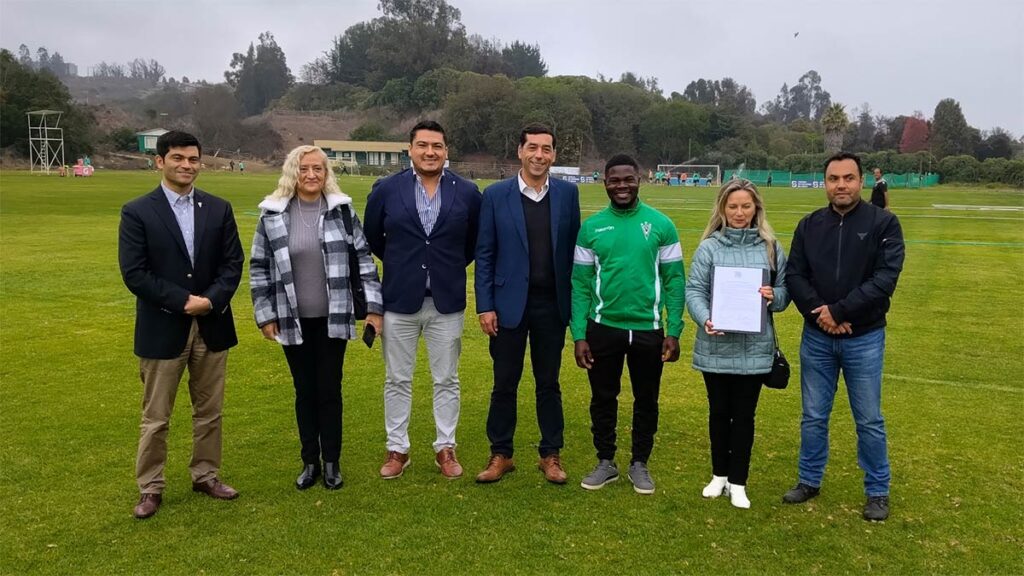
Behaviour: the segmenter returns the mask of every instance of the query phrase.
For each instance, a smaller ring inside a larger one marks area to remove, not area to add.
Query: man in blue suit
[[[494,382],[487,425],[492,454],[487,466],[476,478],[477,482],[496,482],[513,469],[513,440],[517,418],[516,403],[517,391],[523,369],[527,339],[530,344],[532,366],[536,384],[536,408],[541,435],[539,467],[549,482],[564,484],[567,479],[558,453],[562,447],[564,426],[559,379],[561,356],[570,315],[570,293],[574,248],[580,225],[579,192],[576,185],[548,177],[556,156],[556,138],[551,129],[541,124],[530,124],[521,131],[518,152],[523,167],[515,177],[492,184],[484,192],[476,254],[475,286],[477,306],[481,328],[490,338],[490,352],[493,362]]]
[[[435,461],[443,476],[453,480],[464,473],[455,453],[455,435],[460,409],[460,386],[458,370],[466,300],[466,268],[474,258],[481,198],[477,185],[443,168],[448,155],[443,127],[435,121],[421,121],[410,131],[410,155],[414,166],[375,183],[368,198],[363,227],[372,252],[384,263],[383,286],[384,313],[382,343],[386,367],[384,390],[387,455],[379,474],[385,479],[399,478],[410,461],[408,428],[411,412],[412,380],[420,334],[426,343],[433,382],[433,407],[436,431]]]

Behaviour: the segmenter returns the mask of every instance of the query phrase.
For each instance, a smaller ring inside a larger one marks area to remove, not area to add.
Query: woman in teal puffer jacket
[[[790,302],[785,284],[785,255],[765,217],[763,202],[757,188],[748,180],[732,179],[720,189],[708,224],[693,258],[686,285],[686,303],[690,315],[698,326],[693,356],[693,367],[703,373],[709,402],[709,429],[711,444],[713,478],[703,491],[703,497],[714,498],[724,493],[729,495],[733,506],[749,509],[750,503],[745,491],[754,436],[754,418],[763,378],[771,370],[774,348],[774,330],[770,321],[764,334],[726,333],[715,330],[711,320],[711,278],[715,265],[769,269],[772,281],[758,290],[771,312],[782,312]]]

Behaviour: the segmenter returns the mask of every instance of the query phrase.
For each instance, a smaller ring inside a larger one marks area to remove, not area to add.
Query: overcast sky
[[[518,40],[539,44],[551,75],[617,76],[627,70],[658,78],[666,96],[698,78],[718,79],[728,76],[751,88],[759,106],[776,95],[783,82],[793,84],[808,69],[819,71],[825,89],[851,112],[869,102],[874,114],[897,115],[920,111],[930,119],[938,100],[949,97],[959,100],[969,124],[981,129],[1001,126],[1019,137],[1024,133],[1024,3],[1020,0],[869,0],[865,1],[727,0],[689,2],[661,0],[448,0],[460,10],[467,32],[506,42]],[[265,29],[274,33],[294,73],[329,47],[331,40],[352,24],[378,16],[377,0],[163,0],[0,0],[0,46],[15,51],[22,42],[34,51],[41,45],[77,64],[81,75],[98,62],[127,62],[137,57],[154,58],[165,66],[169,76],[220,82],[234,52],[241,52]]]

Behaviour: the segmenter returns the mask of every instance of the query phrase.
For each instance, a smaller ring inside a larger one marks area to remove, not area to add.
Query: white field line
[[[1024,388],[1017,388],[991,384],[964,382],[930,379],[915,377],[884,374],[884,378],[888,379],[927,384],[932,384],[963,388],[996,391],[1014,393],[1024,393]]]
[[[968,205],[941,204],[931,204],[934,209],[949,210],[974,211],[1024,211],[1024,207],[1017,206]]]
[[[902,219],[953,219],[987,221],[1001,221],[1024,222],[1024,217],[973,216],[969,215],[949,215],[927,214],[900,214],[901,210],[897,210],[896,213]],[[710,206],[697,208],[677,207],[665,207],[671,210],[700,212],[705,213],[710,213]],[[805,215],[809,212],[801,210],[787,210],[769,209],[768,214],[792,214]],[[596,212],[605,208],[607,204],[596,205],[585,204],[581,205],[581,212]],[[653,202],[648,201],[647,203],[656,207],[660,200]],[[813,208],[818,208],[821,206],[816,206]]]

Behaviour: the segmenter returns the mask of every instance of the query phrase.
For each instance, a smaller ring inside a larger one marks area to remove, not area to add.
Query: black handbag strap
[[[349,205],[342,205],[342,214],[343,224],[346,232],[354,241],[353,223]],[[352,242],[347,243],[351,246]]]
[[[346,242],[347,246],[350,272],[349,270],[350,281],[358,280],[358,284],[354,283],[354,288],[361,291],[362,289],[362,282],[359,274],[358,255],[354,243],[355,239],[354,235],[352,217],[349,205],[342,205],[342,214],[343,224],[346,232],[349,236],[350,241]]]

